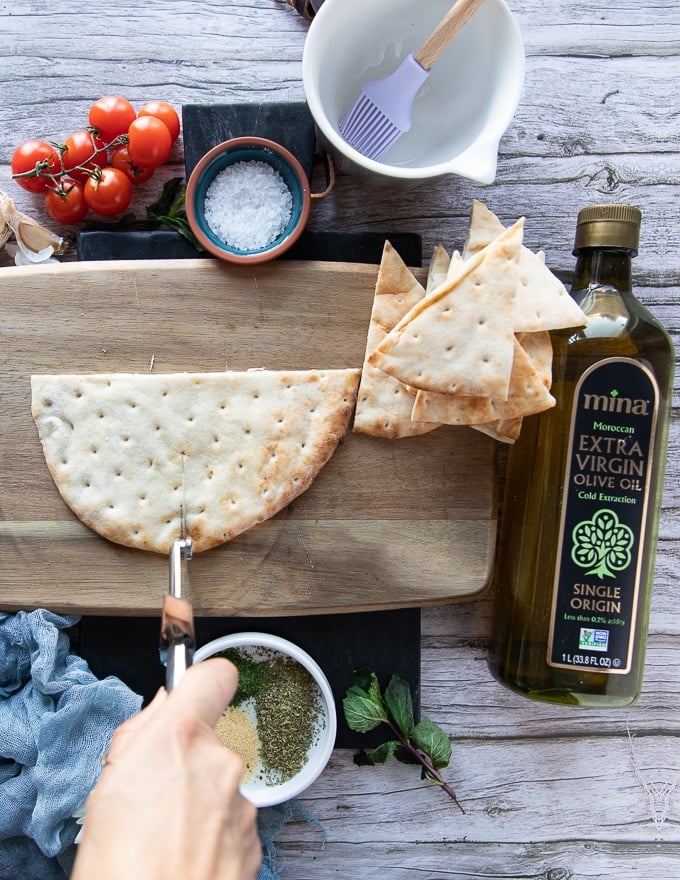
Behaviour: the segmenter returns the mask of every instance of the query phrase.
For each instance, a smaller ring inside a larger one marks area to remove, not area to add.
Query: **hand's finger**
[[[111,743],[107,756],[111,760],[121,753],[130,739],[156,716],[163,706],[168,697],[167,691],[161,686],[150,704],[140,712],[127,720],[117,729]]]
[[[167,699],[166,711],[173,714],[197,717],[213,729],[223,711],[231,701],[236,691],[238,682],[238,674],[235,666],[224,658],[212,658],[190,667]]]

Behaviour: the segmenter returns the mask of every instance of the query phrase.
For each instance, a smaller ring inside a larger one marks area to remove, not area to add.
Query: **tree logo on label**
[[[601,577],[615,577],[615,573],[625,570],[631,563],[631,548],[634,542],[634,533],[630,527],[620,522],[616,513],[608,509],[601,509],[595,513],[591,520],[582,521],[575,526],[572,532],[572,561],[578,566],[587,570],[586,574]]]

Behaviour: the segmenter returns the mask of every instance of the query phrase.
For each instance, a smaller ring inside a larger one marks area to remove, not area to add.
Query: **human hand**
[[[71,880],[213,880],[248,880],[255,877],[261,860],[261,849],[256,827],[256,809],[238,792],[242,768],[241,759],[222,745],[213,727],[237,688],[237,670],[228,660],[216,658],[193,665],[170,695],[162,688],[148,707],[120,726],[114,735],[103,772],[87,802],[87,814]]]

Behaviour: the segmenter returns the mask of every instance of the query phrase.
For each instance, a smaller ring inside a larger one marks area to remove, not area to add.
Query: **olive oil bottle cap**
[[[584,207],[578,215],[573,254],[576,255],[583,248],[615,247],[630,250],[634,256],[638,253],[639,233],[641,221],[641,211],[638,207],[622,204],[603,204]]]

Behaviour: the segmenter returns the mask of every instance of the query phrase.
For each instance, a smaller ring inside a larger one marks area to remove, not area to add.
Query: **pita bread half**
[[[514,328],[516,332],[533,332],[581,326],[586,323],[586,317],[564,286],[546,265],[543,253],[534,253],[522,244],[519,262],[519,284],[516,301],[516,313]],[[478,200],[474,200],[471,207],[470,220],[463,254],[466,259],[482,251],[506,229],[497,216]]]
[[[425,294],[425,290],[390,243],[386,242],[384,247],[377,278],[367,338],[365,359],[360,382],[353,428],[355,432],[388,439],[396,439],[424,434],[436,428],[437,424],[412,422],[411,413],[415,398],[415,391],[368,363],[368,358],[395,325]]]
[[[355,402],[359,369],[316,371],[258,371],[220,373],[36,375],[32,377],[32,411],[49,470],[64,501],[87,526],[114,543],[166,554],[173,540],[180,537],[182,501],[185,497],[187,527],[197,553],[229,540],[278,512],[311,485],[347,430]]]
[[[523,223],[521,219],[476,256],[462,263],[459,272],[417,303],[386,337],[368,359],[369,363],[414,388],[453,394],[507,398],[513,357],[514,339],[512,324]]]

